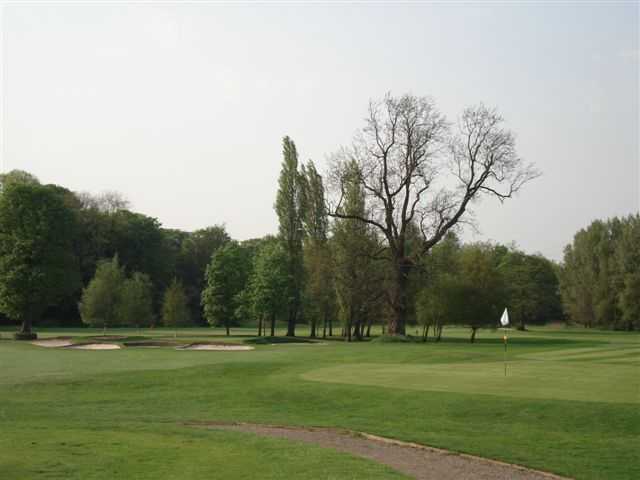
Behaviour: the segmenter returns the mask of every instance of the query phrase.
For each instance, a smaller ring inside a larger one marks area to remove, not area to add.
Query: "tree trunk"
[[[362,340],[361,329],[361,324],[360,320],[356,320],[356,321],[353,328],[353,335],[357,341],[361,341]]]
[[[475,342],[476,333],[477,331],[477,327],[471,327],[472,329],[471,337],[470,338],[470,342],[473,343]]]
[[[275,335],[275,314],[272,314],[271,317],[271,337],[274,337]]]
[[[311,327],[310,338],[316,338],[316,317],[314,316],[311,321]]]
[[[429,324],[425,324],[425,325],[423,328],[423,342],[426,342],[428,338],[428,334],[430,327],[430,325]]]
[[[388,335],[406,335],[406,321],[409,301],[408,296],[408,278],[411,268],[411,264],[409,260],[404,258],[404,254],[396,255],[395,264],[395,270],[393,279],[392,306],[393,313],[388,320]]]
[[[292,306],[290,309],[288,318],[287,331],[286,336],[291,337],[295,337],[295,331],[297,316],[297,306]]]
[[[439,342],[441,339],[443,327],[443,325],[439,324],[437,326],[437,331],[436,342]]]
[[[23,321],[21,325],[21,328],[19,333],[24,334],[31,334],[32,332],[32,324],[31,315],[27,315]]]
[[[332,321],[332,317],[329,317],[329,336],[331,337],[333,336]]]
[[[258,337],[261,337],[262,335],[263,318],[261,315],[258,320]]]
[[[371,334],[371,330],[372,322],[370,319],[367,325],[366,336],[368,338],[370,338]]]
[[[326,312],[324,312],[323,321],[323,339],[326,339],[327,331],[327,316]]]
[[[230,334],[230,329],[229,325],[225,325],[226,331],[226,336],[229,336]]]

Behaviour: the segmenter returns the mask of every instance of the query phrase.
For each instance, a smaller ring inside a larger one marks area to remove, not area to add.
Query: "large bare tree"
[[[409,236],[418,229],[421,233],[422,243],[417,255],[426,254],[453,227],[469,220],[466,215],[473,200],[485,195],[496,197],[501,201],[512,197],[525,183],[539,175],[532,165],[524,162],[516,153],[514,135],[503,126],[503,119],[495,110],[479,105],[465,110],[456,125],[451,125],[437,109],[430,98],[407,95],[395,97],[388,94],[380,101],[370,103],[365,125],[355,136],[351,145],[343,148],[334,155],[329,176],[333,188],[329,214],[335,218],[349,218],[372,225],[386,241],[385,250],[379,253],[391,263],[393,277],[387,297],[394,314],[389,319],[388,330],[389,334],[405,334],[405,322],[409,308],[408,287],[409,274],[416,263],[415,252],[409,253]],[[354,161],[359,171],[358,181],[366,195],[368,216],[349,214],[342,208],[349,168]]]

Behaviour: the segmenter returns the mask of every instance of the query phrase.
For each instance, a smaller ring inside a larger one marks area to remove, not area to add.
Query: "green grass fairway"
[[[468,344],[466,329],[448,329],[442,343],[353,343],[328,340],[326,345],[256,344],[253,351],[182,351],[171,348],[126,348],[121,350],[95,351],[45,348],[9,340],[6,332],[0,344],[0,479],[208,479],[212,478],[389,479],[405,477],[375,463],[319,447],[239,433],[192,428],[183,424],[192,421],[240,421],[273,424],[343,427],[507,461],[580,479],[640,479],[640,336],[636,334],[551,328],[510,333],[508,377],[503,376],[501,331],[482,331],[476,345]],[[178,331],[178,341],[217,341],[241,343],[250,339],[255,330],[237,330],[232,338],[223,337],[220,330],[192,329]],[[153,331],[124,330],[107,333],[172,340],[175,332],[161,329]],[[81,329],[41,331],[40,337],[66,335],[87,337],[101,332]]]

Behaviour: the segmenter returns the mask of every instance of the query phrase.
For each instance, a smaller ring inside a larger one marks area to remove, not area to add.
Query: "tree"
[[[526,330],[526,323],[544,323],[548,321],[561,318],[561,307],[558,281],[554,267],[550,261],[539,255],[529,255],[516,250],[511,250],[500,260],[499,269],[505,284],[506,300],[513,323],[517,323],[520,330]]]
[[[334,157],[331,173],[335,198],[329,214],[335,218],[352,219],[375,228],[385,239],[388,251],[388,261],[393,273],[388,294],[393,314],[389,319],[388,330],[390,334],[403,334],[410,304],[409,276],[417,260],[407,254],[407,232],[412,224],[418,225],[423,241],[418,254],[423,255],[441,240],[448,231],[466,220],[464,216],[473,200],[485,195],[496,197],[502,201],[513,196],[524,184],[538,175],[531,165],[527,165],[516,155],[514,135],[502,126],[503,120],[496,111],[482,106],[468,108],[463,112],[457,131],[452,133],[444,116],[439,113],[430,99],[408,95],[397,97],[387,96],[380,102],[371,102],[365,127],[357,134],[351,146],[343,148]],[[348,214],[340,209],[345,197],[345,177],[352,162],[356,163],[360,173],[357,180],[366,196],[367,215]]]
[[[251,306],[251,311],[260,324],[264,324],[266,330],[266,322],[270,320],[270,335],[275,337],[275,325],[277,317],[290,306],[288,293],[291,289],[289,283],[290,279],[287,269],[287,261],[288,257],[280,241],[270,241],[263,244],[259,249],[254,259],[254,267],[249,286],[250,290],[246,298],[250,298]]]
[[[32,322],[38,319],[45,309],[79,287],[80,283],[77,259],[73,251],[73,242],[77,226],[75,216],[65,202],[65,198],[55,186],[49,185],[44,186],[34,182],[7,182],[0,193],[0,311],[12,319],[23,323],[17,338],[34,338],[32,331]]]
[[[14,184],[19,184],[40,185],[38,178],[28,172],[21,170],[14,170],[0,175],[0,192],[9,185]]]
[[[148,275],[138,272],[134,272],[131,277],[122,282],[120,289],[116,311],[116,315],[120,324],[140,326],[150,326],[153,322],[153,317],[152,294],[153,286]]]
[[[79,305],[80,314],[83,322],[93,326],[102,326],[105,331],[107,326],[111,326],[117,323],[119,319],[119,311],[120,297],[125,276],[124,268],[120,264],[117,254],[110,260],[99,261],[95,275],[83,291]]]
[[[352,217],[365,217],[365,194],[357,180],[359,174],[357,164],[353,161],[346,183],[345,199],[341,207],[340,213],[345,215],[345,218],[339,218],[334,225],[333,240],[335,265],[334,269],[335,285],[340,316],[342,320],[347,341],[351,341],[352,336],[361,341],[363,328],[369,318],[370,308],[382,294],[380,289],[383,279],[375,264],[375,256],[380,247],[374,232],[368,223],[356,221]]]
[[[187,303],[187,298],[183,287],[180,281],[175,278],[165,291],[163,299],[162,310],[162,317],[164,325],[174,327],[191,325],[191,318]]]
[[[615,218],[604,221],[598,220],[576,233],[572,243],[565,248],[563,265],[560,270],[560,289],[564,308],[571,320],[587,327],[598,326],[608,328],[634,330],[639,324],[637,313],[640,309],[638,292],[640,263],[640,247],[638,247],[640,215],[632,215],[623,219]]]
[[[429,330],[432,326],[436,341],[440,341],[444,326],[448,319],[449,309],[451,301],[450,292],[447,287],[452,284],[454,276],[458,274],[460,267],[460,256],[461,246],[458,237],[451,231],[445,235],[442,241],[433,247],[429,254],[423,257],[422,271],[419,279],[421,286],[416,296],[416,315],[418,323],[423,326],[423,341],[427,340]]]
[[[303,215],[301,205],[301,182],[298,170],[298,156],[295,144],[287,135],[283,140],[283,160],[279,180],[279,186],[275,204],[275,208],[279,221],[279,238],[283,246],[286,257],[286,269],[289,280],[288,284],[291,289],[288,293],[287,336],[295,336],[295,328],[300,312],[304,275],[302,241],[304,233],[302,221]]]
[[[447,293],[447,312],[448,320],[455,324],[468,325],[471,329],[470,342],[474,342],[478,329],[491,325],[496,325],[503,307],[504,291],[503,283],[497,267],[494,248],[487,244],[473,244],[462,247],[460,257],[460,267],[457,275],[449,275],[445,277],[443,288]]]
[[[203,314],[201,301],[203,289],[205,285],[205,272],[214,254],[231,240],[224,225],[215,225],[186,234],[180,245],[176,265],[176,271],[184,286],[189,300],[190,309],[195,318],[199,320]]]
[[[331,253],[328,242],[328,230],[329,226],[325,200],[325,194],[322,176],[317,171],[313,162],[309,161],[307,165],[303,165],[301,175],[302,189],[302,222],[305,233],[305,240],[303,246],[303,253],[305,273],[305,311],[311,326],[310,336],[315,338],[318,321],[323,320],[323,337],[326,337],[327,325],[331,320],[334,308],[334,292]]]
[[[618,306],[621,312],[621,328],[632,330],[640,328],[640,215],[633,215],[623,220],[623,231],[616,249],[616,256],[620,280],[619,285]]]
[[[202,303],[205,317],[212,326],[225,326],[227,336],[230,334],[230,327],[239,324],[240,318],[235,314],[242,299],[238,296],[246,288],[251,268],[250,259],[243,251],[242,247],[236,242],[230,242],[214,253],[205,274],[205,287],[202,293]]]

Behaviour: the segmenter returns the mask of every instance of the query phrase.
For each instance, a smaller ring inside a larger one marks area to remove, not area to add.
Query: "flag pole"
[[[509,324],[509,317],[507,308],[505,308],[503,313],[500,319],[500,323],[503,328],[503,333],[504,351],[503,355],[504,371],[504,375],[506,378],[507,374],[507,328],[506,328]]]
[[[507,352],[507,340],[506,327],[504,330],[504,334],[503,338],[504,342],[504,357],[503,355],[504,363],[504,375],[506,378],[507,374],[507,358],[506,360]]]

